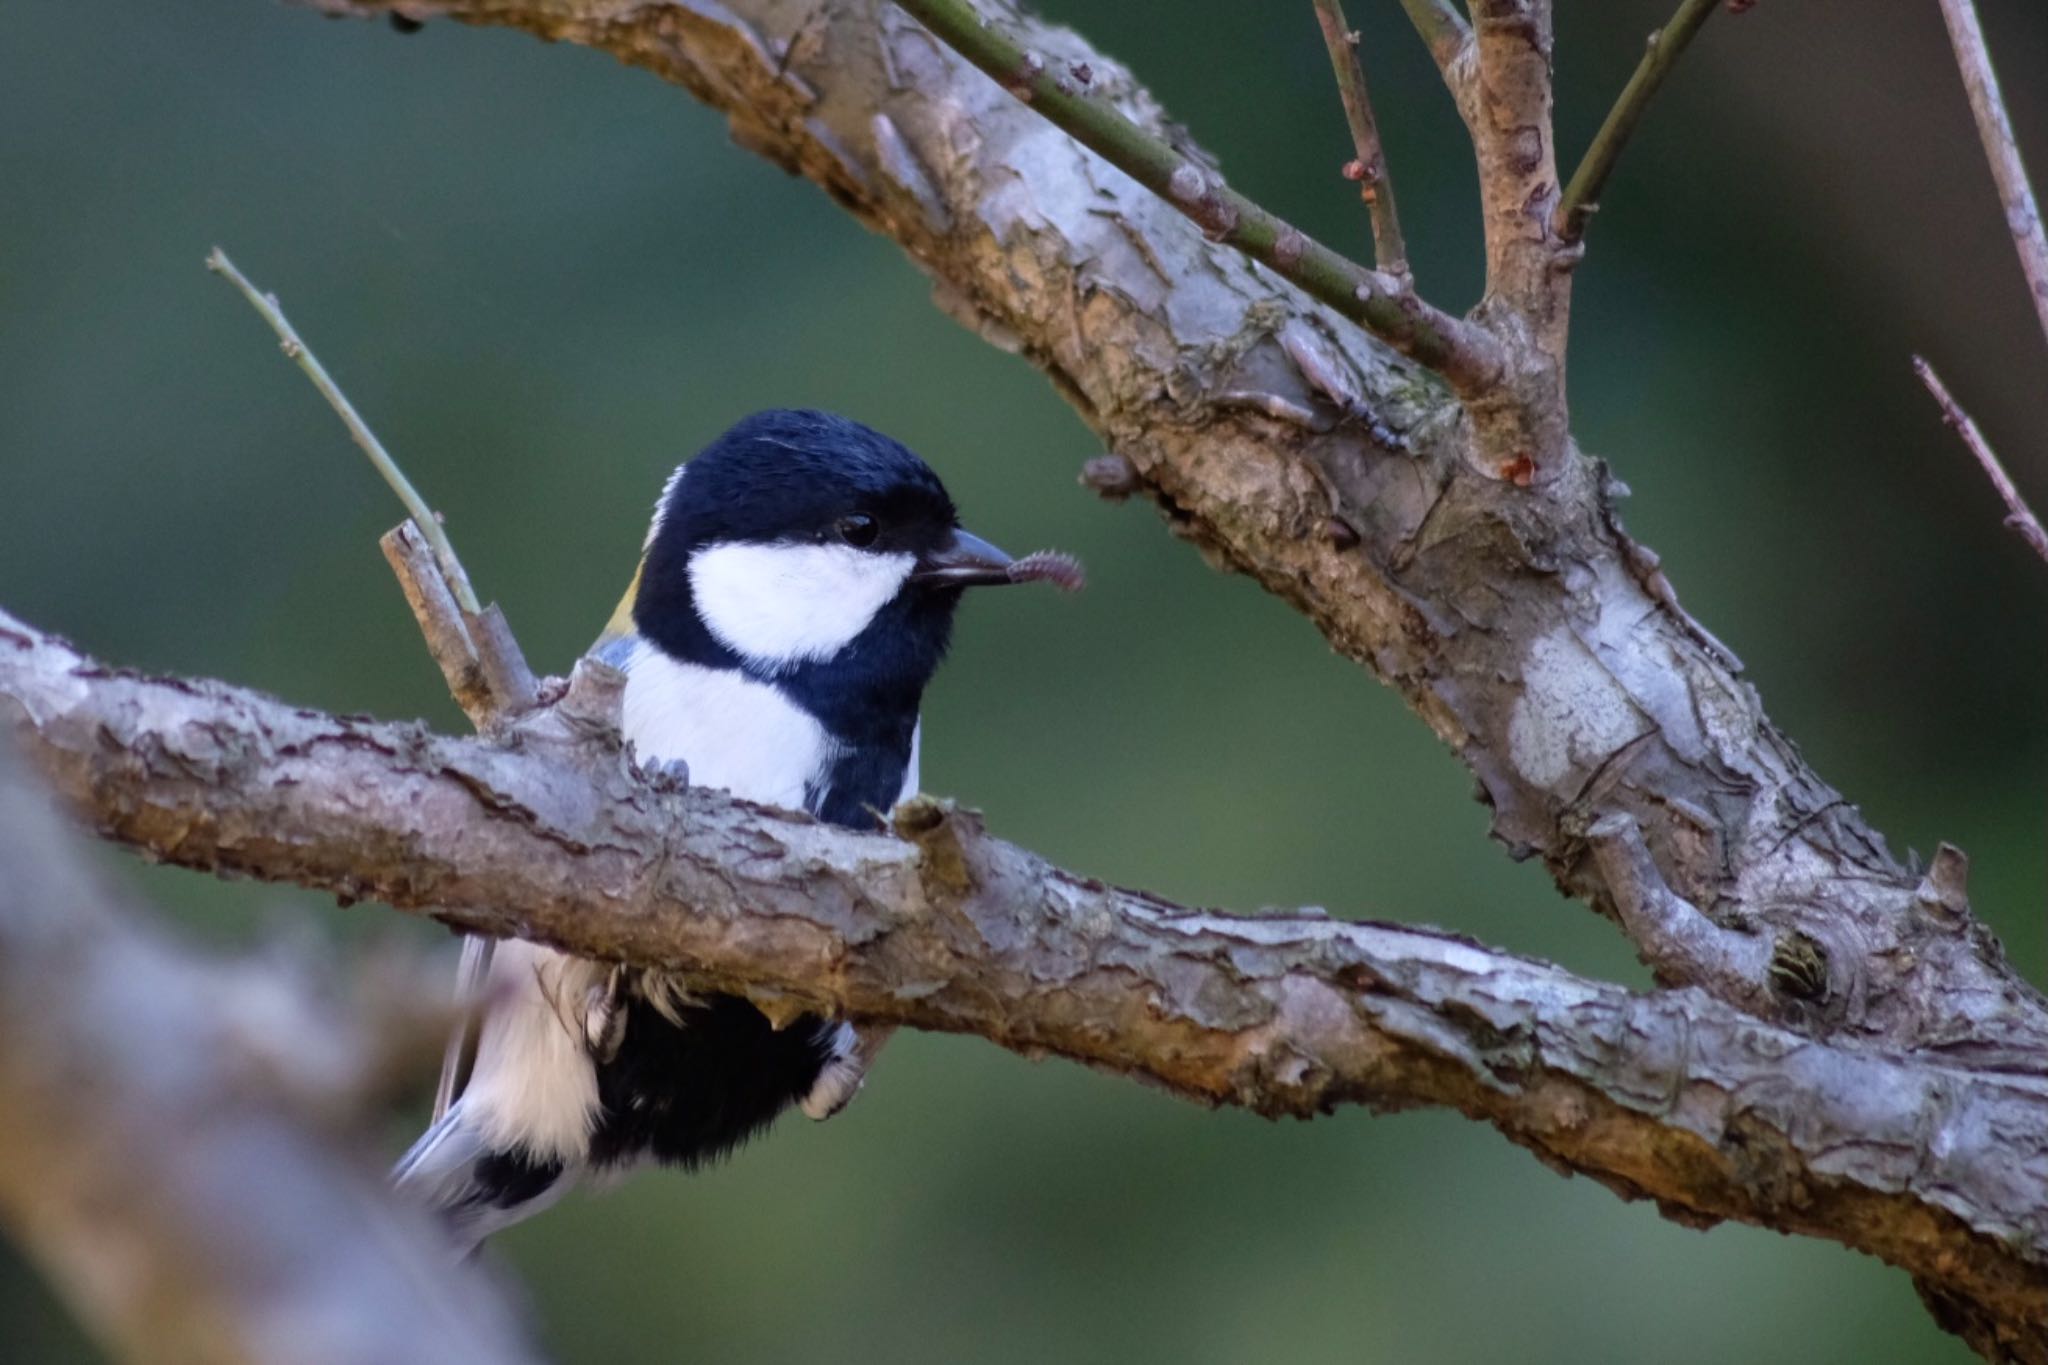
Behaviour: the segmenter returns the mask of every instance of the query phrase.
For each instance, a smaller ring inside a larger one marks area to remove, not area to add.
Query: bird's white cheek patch
[[[867,628],[877,611],[897,594],[915,565],[910,554],[878,554],[842,545],[723,543],[700,548],[689,560],[689,574],[697,611],[719,642],[754,663],[771,669],[830,658]]]

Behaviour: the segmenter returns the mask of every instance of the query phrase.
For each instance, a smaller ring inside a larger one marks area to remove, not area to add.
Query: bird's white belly
[[[628,662],[621,731],[642,761],[686,762],[691,785],[723,788],[744,799],[799,810],[805,809],[806,788],[817,785],[835,755],[836,745],[823,726],[774,687],[735,671],[676,661],[643,641]]]

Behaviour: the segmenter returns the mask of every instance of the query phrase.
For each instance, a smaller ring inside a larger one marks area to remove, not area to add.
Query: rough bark
[[[111,906],[115,899],[82,865],[43,792],[0,733],[0,1207],[0,1215],[99,1337],[122,1358],[141,1362],[271,1365],[505,1365],[531,1359],[499,1307],[449,1261],[432,1230],[389,1202],[379,1179],[327,1129],[376,1067],[378,1045],[346,1012],[324,1009],[271,968],[244,972],[202,963],[137,931]]]
[[[894,237],[933,278],[937,303],[988,339],[1036,363],[1160,502],[1170,527],[1221,565],[1247,573],[1310,617],[1335,647],[1398,689],[1478,778],[1498,838],[1515,857],[1542,857],[1563,889],[1619,920],[1621,900],[1668,894],[1711,929],[1764,945],[1758,954],[1660,952],[1651,960],[1659,975],[1806,1027],[1899,1046],[1936,1046],[2034,1073],[2043,1069],[2048,1013],[1953,892],[1933,893],[1769,721],[1733,655],[1681,609],[1655,555],[1619,527],[1607,465],[1573,451],[1551,480],[1520,488],[1486,465],[1471,422],[1429,377],[1272,275],[1209,241],[1169,207],[1054,129],[881,0],[818,6],[798,0],[618,4],[616,0],[405,0],[403,13],[503,24],[598,47],[674,81],[727,113],[739,143],[815,180],[865,223]],[[1186,142],[1125,69],[1073,34],[994,4],[985,8],[1046,62],[1088,66],[1091,84],[1151,131]],[[1585,834],[1609,815],[1628,816],[1640,833],[1658,886],[1612,885]],[[315,0],[330,13],[384,13],[383,0]]]
[[[1562,429],[1567,256],[1545,241],[1557,187],[1548,127],[1549,30],[1547,0],[1482,0],[1471,40],[1445,28],[1439,51],[1482,156],[1492,285],[1477,320],[1511,345],[1516,371],[1497,403],[1460,408],[1431,377],[1265,270],[1230,252],[958,58],[884,0],[312,0],[328,12],[453,16],[596,46],[671,80],[727,113],[739,142],[816,181],[866,224],[895,238],[933,278],[939,304],[988,339],[1038,364],[1158,501],[1174,531],[1305,612],[1337,648],[1395,687],[1477,776],[1499,840],[1626,928],[1685,1013],[1735,1018],[1786,1047],[1766,1088],[1792,1086],[1812,1058],[1842,1056],[1875,1067],[1853,1097],[1875,1133],[1807,1151],[1829,1181],[1948,1163],[1959,1139],[1980,1152],[2027,1151],[2038,1123],[1927,1118],[1906,1138],[1884,1118],[1991,1094],[2031,1096],[2042,1082],[2048,1012],[1968,910],[1959,855],[1909,869],[1769,722],[1734,657],[1681,609],[1653,554],[1627,537],[1612,512],[1619,486]],[[1948,1207],[1949,1176],[1929,1203],[1974,1229],[1971,1251],[1924,1255],[1931,1225],[1823,1197],[1767,1133],[1735,1143],[1773,1194],[1749,1212],[1782,1227],[1836,1235],[1912,1266],[1941,1317],[1983,1349],[2048,1360],[2041,1337],[2039,1177],[2007,1161],[1991,1224]],[[1046,69],[1077,73],[1152,134],[1201,157],[1124,69],[1069,33],[994,3],[983,8]],[[1654,1188],[1608,1156],[1624,1189]],[[1461,1004],[1426,1027],[1464,1027]],[[1442,29],[1443,6],[1409,5]],[[2010,1274],[1976,1274],[1985,1256]]]
[[[986,834],[974,816],[922,801],[897,812],[897,837],[861,834],[633,775],[617,748],[615,678],[586,663],[560,703],[521,722],[505,745],[301,710],[225,684],[120,674],[0,614],[0,711],[64,799],[104,834],[169,863],[379,899],[468,931],[535,939],[587,956],[676,969],[716,989],[743,991],[777,1017],[813,1010],[980,1036],[1027,1055],[1056,1053],[1206,1102],[1303,1117],[1343,1104],[1446,1106],[1489,1123],[1542,1158],[1697,1225],[1730,1218],[1838,1240],[1908,1268],[1933,1296],[2013,1334],[2048,1324],[2048,1195],[2035,1173],[2048,1163],[2048,1081],[1960,1061],[1817,1040],[1690,989],[1637,994],[1445,934],[1304,915],[1251,919],[1188,910],[1066,872]]]

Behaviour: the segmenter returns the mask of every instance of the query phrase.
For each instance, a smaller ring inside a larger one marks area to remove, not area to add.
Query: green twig
[[[462,610],[472,616],[481,615],[482,609],[467,576],[439,520],[322,365],[287,320],[275,296],[259,290],[216,246],[205,260],[208,269],[226,278],[267,321],[278,337],[283,353],[295,362],[338,415],[351,436],[400,500],[428,543]]]
[[[1504,370],[1500,348],[1488,332],[1422,301],[1405,282],[1366,268],[1329,249],[1225,185],[1216,174],[1140,128],[1086,88],[1088,82],[1027,50],[962,0],[899,0],[900,6],[940,40],[1053,123],[1198,224],[1210,239],[1232,246],[1358,323],[1405,355],[1443,376],[1457,395],[1470,399],[1496,390]]]
[[[1313,0],[1316,15],[1327,47],[1357,157],[1344,173],[1359,182],[1361,198],[1370,214],[1377,268],[1401,279],[1411,276],[1389,170],[1381,142],[1358,47],[1359,35],[1348,27],[1339,0]]]
[[[1572,176],[1556,209],[1555,224],[1560,236],[1568,243],[1580,241],[1618,158],[1653,97],[1686,47],[1722,0],[1683,0],[1665,28],[1650,34],[1645,53]]]

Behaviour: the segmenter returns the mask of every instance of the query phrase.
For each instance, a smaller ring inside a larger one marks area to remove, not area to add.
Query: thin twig
[[[1569,243],[1581,239],[1620,154],[1653,97],[1688,44],[1717,7],[1721,0],[1683,0],[1669,22],[1660,30],[1650,34],[1645,53],[1592,142],[1568,184],[1555,214],[1557,232]]]
[[[1314,9],[1327,46],[1357,157],[1344,173],[1359,182],[1361,198],[1370,214],[1377,268],[1401,279],[1411,277],[1388,166],[1379,134],[1359,51],[1359,34],[1349,28],[1339,0],[1314,0]]]
[[[2044,336],[2048,336],[2048,236],[2019,151],[1974,5],[1974,0],[1939,0],[1972,109]]]
[[[1027,51],[998,26],[985,20],[967,0],[900,0],[900,6],[939,39],[1059,128],[1127,174],[1200,226],[1210,239],[1236,248],[1364,327],[1398,351],[1439,374],[1462,399],[1482,398],[1496,391],[1504,371],[1500,346],[1484,329],[1427,304],[1402,280],[1367,268],[1331,250],[1232,189],[1212,171],[1143,130],[1036,52]]]
[[[480,606],[468,576],[439,519],[286,318],[275,296],[259,290],[216,246],[205,261],[209,269],[229,280],[273,328],[286,355],[295,361],[342,420],[351,435],[401,501],[430,550],[434,575],[442,579],[443,594],[418,591],[419,583],[409,582],[405,565],[387,552],[435,657],[449,675],[456,698],[481,729],[496,719],[522,712],[536,703],[538,685],[497,605]],[[486,691],[482,697],[466,697],[463,688],[453,686],[458,667],[474,660]],[[452,600],[460,615],[454,620],[429,619],[428,606],[445,616],[444,597]],[[423,569],[414,576],[422,581],[429,576]]]
[[[305,344],[284,315],[276,296],[259,290],[216,245],[206,260],[208,269],[225,277],[266,320],[278,337],[284,354],[299,366],[344,423],[350,435],[398,497],[431,546],[460,607],[466,612],[478,615],[482,610],[468,579],[438,519],[311,350]]]
[[[1946,424],[1955,430],[1982,467],[2008,509],[2006,521],[2044,560],[2048,560],[2048,533],[2027,505],[1974,421],[1959,405],[1927,361],[1916,354],[1912,362],[1915,372],[1941,408]]]

